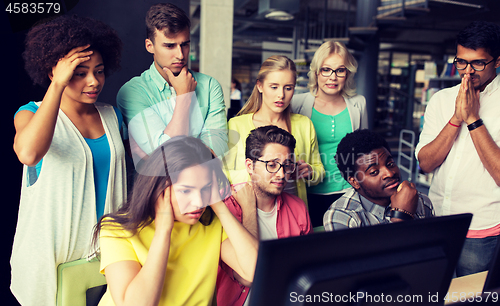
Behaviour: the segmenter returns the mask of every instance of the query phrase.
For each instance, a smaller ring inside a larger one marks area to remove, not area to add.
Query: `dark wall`
[[[2,142],[3,150],[2,157],[5,168],[2,188],[3,194],[2,209],[4,224],[3,243],[5,247],[1,253],[1,272],[2,305],[16,305],[16,301],[10,292],[10,267],[9,263],[11,250],[17,219],[22,171],[22,165],[18,160],[12,148],[15,132],[13,121],[14,112],[21,106],[31,101],[41,101],[45,93],[44,89],[33,85],[31,81],[25,72],[21,55],[24,49],[24,39],[28,29],[38,20],[49,16],[37,14],[15,14],[6,12],[3,5],[0,15],[0,31],[2,46],[2,82],[0,100],[2,104]],[[161,1],[142,0],[138,1],[100,0],[68,0],[61,1],[63,13],[90,17],[104,21],[116,30],[123,42],[122,69],[109,77],[100,96],[99,101],[116,105],[115,97],[118,90],[124,83],[134,76],[139,75],[152,64],[152,57],[144,48],[145,32],[144,20],[147,9],[153,4]],[[176,4],[189,13],[189,1],[174,0],[169,2]]]

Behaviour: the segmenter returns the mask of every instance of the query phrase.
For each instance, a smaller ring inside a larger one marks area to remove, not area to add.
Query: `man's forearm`
[[[176,97],[176,103],[173,114],[172,118],[165,128],[164,130],[164,134],[168,135],[170,138],[181,135],[186,136],[189,132],[190,108],[192,101],[192,95],[195,93],[193,92],[185,94]]]
[[[242,224],[249,232],[251,234],[258,240],[260,239],[259,235],[259,231],[257,217],[257,213],[256,206],[252,205],[243,205],[242,207],[241,205],[242,211]]]
[[[488,131],[485,125],[483,125],[471,131],[470,132],[471,138],[481,161],[488,172],[493,178],[498,186],[500,186],[500,150],[499,146],[495,143]]]
[[[422,170],[427,173],[431,172],[442,164],[450,151],[461,128],[462,127],[457,127],[447,123],[446,125],[434,140],[422,148],[419,153],[418,156],[419,165]]]
[[[233,272],[233,276],[235,279],[236,280],[241,284],[247,287],[251,287],[252,286],[252,282],[246,280],[237,273],[234,270]]]
[[[221,257],[224,262],[243,278],[249,281],[253,280],[254,275],[259,243],[257,239],[245,229],[242,225],[233,215],[227,207],[222,201],[210,205],[218,217],[228,237],[223,243],[221,247]]]

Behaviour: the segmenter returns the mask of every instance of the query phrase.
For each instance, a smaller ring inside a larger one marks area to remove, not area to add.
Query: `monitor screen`
[[[259,251],[254,280],[249,297],[250,305],[304,305],[321,304],[333,302],[348,305],[415,304],[435,303],[443,304],[472,216],[471,214],[463,214],[357,228],[260,242]]]

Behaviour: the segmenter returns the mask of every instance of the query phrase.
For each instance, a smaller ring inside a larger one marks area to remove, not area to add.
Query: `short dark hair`
[[[246,140],[245,157],[254,161],[262,156],[265,148],[267,144],[271,143],[275,143],[280,144],[289,148],[291,153],[293,153],[295,148],[296,142],[294,136],[287,131],[276,126],[272,125],[262,126],[251,131]]]
[[[348,177],[353,175],[357,170],[357,159],[363,155],[368,154],[374,150],[380,148],[385,148],[390,152],[391,152],[390,148],[386,140],[378,134],[372,131],[365,129],[361,129],[347,134],[340,142],[338,146],[335,158],[338,168],[346,181],[348,181]]]
[[[57,62],[73,49],[80,46],[90,44],[89,50],[93,50],[97,51],[101,54],[104,64],[104,71],[106,76],[119,69],[121,57],[122,43],[116,31],[101,21],[86,17],[80,17],[76,15],[64,15],[38,24],[31,28],[26,37],[25,42],[25,49],[23,56],[25,63],[25,68],[28,74],[35,84],[41,85],[45,87],[49,86],[51,81],[48,76]]]
[[[496,59],[500,56],[500,26],[495,23],[483,21],[474,21],[468,25],[457,34],[456,44],[464,47],[469,49],[477,50],[479,48],[484,48],[492,57]]]
[[[154,42],[155,30],[163,31],[165,36],[176,34],[186,29],[190,29],[191,23],[189,18],[183,10],[171,3],[158,3],[150,7],[146,15],[146,34],[148,39]]]

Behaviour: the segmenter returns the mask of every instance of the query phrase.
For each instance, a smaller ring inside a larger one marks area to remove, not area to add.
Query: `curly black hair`
[[[89,49],[97,51],[101,54],[105,67],[104,69],[105,75],[109,75],[113,72],[119,70],[121,57],[122,43],[116,31],[109,26],[102,22],[91,18],[74,15],[64,15],[36,25],[28,32],[25,41],[25,49],[23,56],[25,63],[25,69],[35,84],[41,85],[45,87],[49,86],[51,81],[48,76],[57,62],[74,48],[85,45],[90,44]]]
[[[372,131],[365,129],[361,129],[347,134],[340,142],[337,148],[335,159],[339,170],[346,181],[348,181],[348,177],[353,175],[357,170],[357,159],[363,155],[368,154],[375,149],[384,148],[391,152],[390,148],[386,140],[378,134]]]

